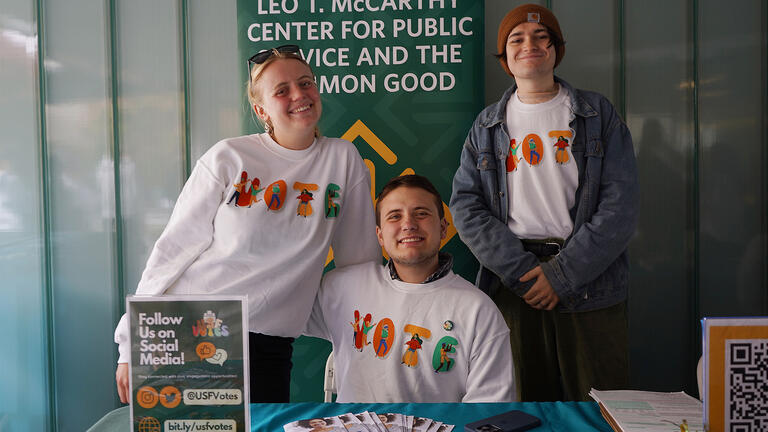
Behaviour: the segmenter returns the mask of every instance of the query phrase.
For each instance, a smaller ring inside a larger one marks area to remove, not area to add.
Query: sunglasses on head
[[[261,64],[273,56],[277,53],[283,53],[294,54],[301,57],[300,49],[298,45],[290,44],[288,45],[284,45],[273,48],[262,50],[250,57],[247,61],[248,70],[250,77],[251,70],[254,64]]]

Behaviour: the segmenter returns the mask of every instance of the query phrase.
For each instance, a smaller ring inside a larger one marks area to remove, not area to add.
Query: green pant
[[[628,355],[626,302],[595,311],[562,313],[555,311],[544,311],[531,308],[523,299],[503,287],[494,298],[510,329],[510,339],[516,375],[518,395],[521,401],[589,401],[588,393],[591,387],[600,390],[626,389],[628,385]]]

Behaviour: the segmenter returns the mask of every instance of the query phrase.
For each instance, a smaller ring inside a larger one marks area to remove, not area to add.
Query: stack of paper
[[[358,414],[349,413],[330,417],[318,417],[295,421],[284,425],[285,432],[393,432],[452,432],[455,425],[449,425],[432,419],[395,413],[384,413],[384,414],[366,411]]]
[[[599,405],[602,413],[606,420],[616,432],[629,432],[633,431],[654,432],[678,432],[682,431],[699,432],[703,431],[703,403],[683,392],[670,393],[622,390],[616,391],[599,391],[592,388],[590,395]]]

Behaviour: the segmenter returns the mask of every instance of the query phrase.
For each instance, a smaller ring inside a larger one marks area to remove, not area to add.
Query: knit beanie
[[[547,8],[534,4],[526,4],[517,7],[511,11],[504,17],[499,26],[497,44],[499,56],[499,60],[506,73],[513,76],[507,64],[506,53],[506,44],[509,33],[518,25],[525,22],[539,23],[555,33],[560,40],[564,41],[558,21],[552,12]],[[559,64],[564,55],[565,49],[564,44],[560,44],[556,49],[556,54],[555,67]]]

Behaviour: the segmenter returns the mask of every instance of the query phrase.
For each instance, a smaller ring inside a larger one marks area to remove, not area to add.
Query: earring
[[[253,109],[255,113],[258,117],[260,121],[263,126],[265,132],[271,135],[273,129],[272,126],[267,119],[263,118],[265,117],[263,111],[259,105],[254,104]]]

